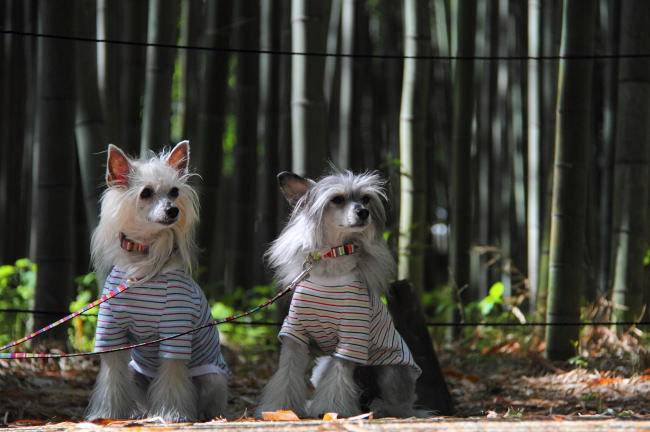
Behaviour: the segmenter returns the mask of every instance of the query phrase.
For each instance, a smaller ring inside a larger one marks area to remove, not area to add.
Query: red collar
[[[128,238],[124,233],[120,232],[119,237],[120,243],[120,247],[125,250],[129,252],[138,252],[143,254],[147,254],[149,247],[145,245],[136,242]]]

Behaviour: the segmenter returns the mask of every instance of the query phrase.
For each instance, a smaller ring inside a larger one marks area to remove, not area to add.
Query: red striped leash
[[[81,308],[81,309],[66,316],[34,332],[19,339],[13,341],[1,347],[0,346],[0,351],[3,351],[7,349],[23,343],[57,326],[83,313],[96,307],[102,303],[119,294],[128,288],[124,283],[116,287],[107,294]],[[14,358],[5,356],[9,355],[20,354],[22,353],[13,353],[9,354],[5,353],[0,353],[0,358]]]
[[[315,263],[322,259],[332,258],[353,254],[357,250],[353,244],[346,244],[328,250],[324,253],[315,252],[308,255],[303,265],[302,271],[282,290],[273,297],[245,312],[222,319],[215,320],[190,330],[177,334],[131,345],[104,350],[88,352],[55,354],[51,353],[27,353],[23,352],[11,353],[0,353],[0,359],[45,358],[61,358],[96,355],[126,350],[161,342],[179,337],[208,327],[225,323],[250,315],[275,302],[290,291],[295,289],[296,285],[306,278]],[[120,285],[106,295],[71,314],[46,326],[39,330],[0,348],[1,351],[20,344],[61,324],[97,306],[127,289],[127,285]]]

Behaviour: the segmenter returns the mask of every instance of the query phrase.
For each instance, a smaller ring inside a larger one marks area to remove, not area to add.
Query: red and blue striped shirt
[[[95,350],[103,350],[174,335],[190,330],[213,320],[205,295],[197,284],[182,270],[178,269],[159,274],[152,280],[131,286],[125,291],[101,304],[96,329]],[[187,360],[191,376],[209,373],[227,373],[227,367],[221,353],[218,330],[214,325],[206,328],[158,343],[135,348],[131,350],[132,360],[130,364],[136,371],[148,376],[155,376],[161,358],[166,358]],[[107,278],[104,288],[104,294],[117,286],[126,282],[127,275],[115,266]]]
[[[321,281],[310,278],[298,284],[293,295],[288,314],[281,329],[279,337],[291,337],[306,344],[313,340],[327,354],[365,365],[400,365],[413,367],[420,372],[407,345],[395,328],[387,308],[375,293],[371,293],[355,274],[335,280]]]

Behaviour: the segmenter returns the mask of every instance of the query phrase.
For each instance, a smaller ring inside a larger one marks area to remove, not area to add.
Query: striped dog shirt
[[[95,350],[104,350],[169,336],[190,330],[213,320],[205,295],[197,284],[182,270],[178,269],[159,274],[152,280],[132,286],[118,295],[101,304],[96,327]],[[157,343],[132,349],[130,366],[138,372],[151,377],[155,376],[161,358],[188,360],[189,371],[191,376],[213,373],[227,374],[228,369],[221,353],[218,330],[214,325],[192,333]],[[107,279],[104,288],[104,295],[126,281],[126,274],[114,266]]]
[[[298,284],[293,295],[288,314],[279,333],[279,338],[290,337],[306,344],[312,339],[326,354],[335,356],[364,365],[400,365],[413,367],[420,374],[420,369],[414,360],[408,347],[396,329],[386,307],[375,293],[370,293],[357,274],[335,280],[322,281],[310,278]]]

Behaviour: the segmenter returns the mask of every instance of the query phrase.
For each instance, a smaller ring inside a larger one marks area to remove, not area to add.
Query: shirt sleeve
[[[181,279],[176,280],[172,278],[168,280],[167,285],[166,304],[160,320],[159,328],[160,336],[165,337],[176,335],[193,329],[199,317],[199,306],[198,299],[191,286]],[[160,342],[159,356],[163,358],[169,358],[187,360],[191,360],[193,333],[188,333],[181,336]]]

